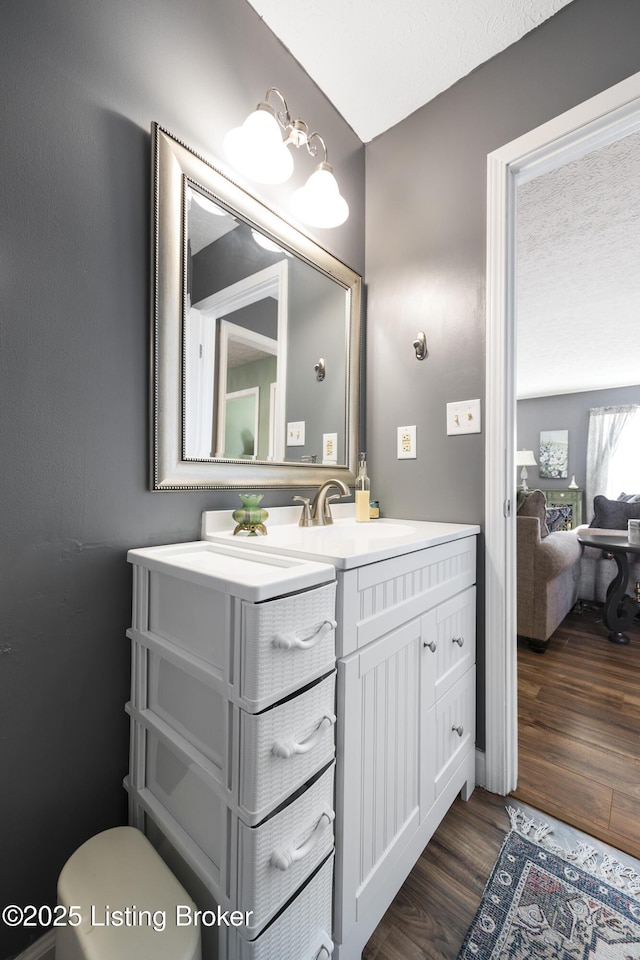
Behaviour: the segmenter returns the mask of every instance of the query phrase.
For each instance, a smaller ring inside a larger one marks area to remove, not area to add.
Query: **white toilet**
[[[64,866],[58,880],[58,904],[67,907],[68,925],[57,928],[55,960],[201,960],[200,930],[195,917],[196,906],[142,832],[132,827],[117,827],[94,836],[77,849]],[[178,914],[182,923],[177,925]]]

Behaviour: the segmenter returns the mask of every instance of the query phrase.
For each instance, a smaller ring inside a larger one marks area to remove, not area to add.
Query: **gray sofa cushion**
[[[594,517],[589,527],[617,530],[626,530],[628,519],[640,519],[640,502],[633,501],[611,500],[601,495],[597,495],[594,499]]]
[[[517,515],[523,517],[537,517],[540,522],[540,538],[544,539],[550,534],[546,522],[546,498],[543,492],[539,490],[535,490],[528,494],[525,498],[517,510]]]

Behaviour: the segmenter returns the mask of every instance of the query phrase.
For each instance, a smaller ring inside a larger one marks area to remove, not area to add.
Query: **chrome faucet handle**
[[[326,497],[324,503],[324,524],[327,525],[334,523],[331,509],[330,502],[341,499],[343,495],[341,494],[337,494]]]
[[[310,499],[298,495],[292,497],[292,501],[297,501],[303,503],[302,511],[298,525],[302,527],[307,527],[312,525],[310,503]]]

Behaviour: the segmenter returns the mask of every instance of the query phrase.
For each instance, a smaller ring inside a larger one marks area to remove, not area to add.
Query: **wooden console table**
[[[621,531],[620,535],[610,534],[603,535],[591,534],[586,532],[578,534],[578,541],[586,546],[602,550],[612,555],[617,565],[617,574],[607,588],[603,619],[610,632],[608,638],[612,643],[629,644],[629,638],[623,631],[628,628],[636,615],[640,610],[640,601],[626,593],[629,579],[628,553],[640,555],[640,544],[630,542],[626,534]]]

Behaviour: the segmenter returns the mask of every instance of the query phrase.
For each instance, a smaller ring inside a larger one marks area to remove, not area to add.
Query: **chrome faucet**
[[[325,526],[334,523],[330,507],[330,501],[349,496],[351,492],[344,482],[338,479],[328,479],[320,485],[311,504],[308,498],[295,495],[292,499],[303,503],[303,509],[299,522],[299,526]],[[327,495],[332,488],[338,489],[339,493],[332,496]]]

